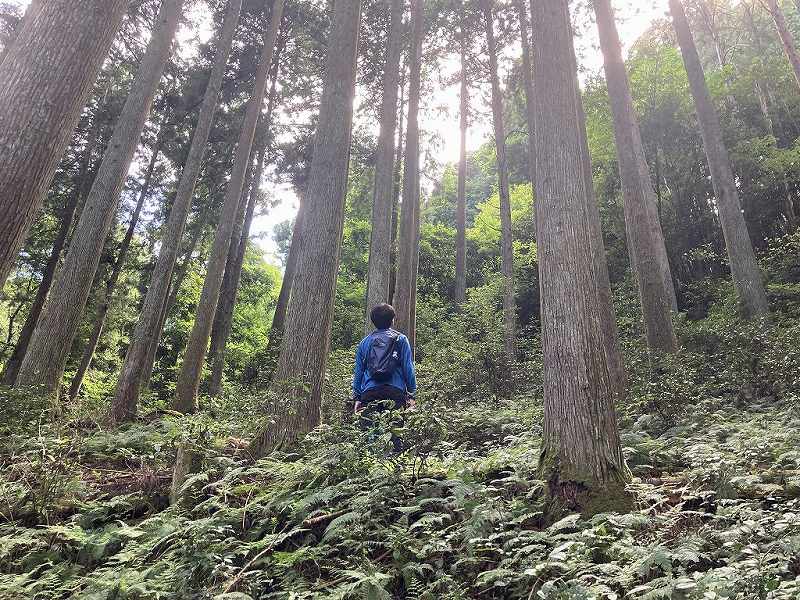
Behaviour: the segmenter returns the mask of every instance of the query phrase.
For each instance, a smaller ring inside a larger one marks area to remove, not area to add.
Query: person
[[[388,408],[400,409],[413,407],[417,385],[411,345],[407,337],[392,328],[396,314],[392,306],[386,303],[375,306],[371,311],[370,318],[377,330],[362,340],[357,349],[353,382],[354,413],[379,413]]]

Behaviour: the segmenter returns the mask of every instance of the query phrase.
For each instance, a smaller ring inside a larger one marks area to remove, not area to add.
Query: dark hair
[[[391,327],[396,315],[395,309],[390,304],[383,303],[376,306],[371,310],[370,317],[373,324],[379,329],[387,329]]]

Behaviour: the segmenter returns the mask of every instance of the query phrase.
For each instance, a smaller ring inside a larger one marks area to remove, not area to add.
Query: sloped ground
[[[115,433],[72,426],[34,428],[34,435],[22,430],[3,441],[0,492],[0,598],[174,599],[185,598],[372,598],[713,599],[718,598],[796,600],[800,593],[800,412],[796,396],[738,408],[723,400],[698,402],[689,419],[662,433],[652,417],[644,417],[623,432],[640,510],[631,514],[545,518],[541,483],[536,477],[539,438],[536,407],[462,404],[420,411],[409,423],[412,452],[398,460],[384,452],[385,438],[370,443],[364,434],[347,425],[319,429],[297,454],[274,456],[251,465],[240,454],[241,443],[218,424],[165,417]],[[175,442],[188,432],[206,438],[205,470],[187,483],[181,504],[167,508],[166,497]]]

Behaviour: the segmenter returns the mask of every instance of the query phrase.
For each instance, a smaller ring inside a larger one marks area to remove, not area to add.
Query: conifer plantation
[[[80,0],[0,0],[0,598],[50,600],[469,600],[799,600],[800,588],[800,2],[787,0],[393,0]]]

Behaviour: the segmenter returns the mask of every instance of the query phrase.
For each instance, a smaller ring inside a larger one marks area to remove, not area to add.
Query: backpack
[[[384,331],[378,331],[372,334],[372,338],[367,357],[366,364],[366,368],[372,379],[380,383],[384,383],[390,380],[395,372],[400,368],[400,348],[398,347],[399,333],[391,329]]]

